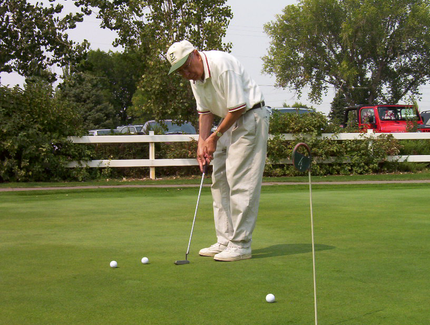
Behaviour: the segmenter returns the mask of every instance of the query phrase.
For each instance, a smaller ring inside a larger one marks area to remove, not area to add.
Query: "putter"
[[[299,143],[293,148],[292,158],[293,164],[295,168],[301,172],[308,171],[309,179],[310,206],[311,227],[312,247],[313,273],[314,299],[315,325],[319,324],[318,323],[317,303],[316,282],[316,269],[315,254],[314,231],[312,195],[311,177],[311,173],[310,169],[312,161],[311,151],[308,145],[304,143]],[[303,154],[298,151],[302,147],[306,148],[307,153]]]
[[[185,260],[178,260],[174,262],[174,264],[179,265],[189,264],[190,263],[188,260],[188,255],[190,251],[190,247],[194,229],[197,214],[201,193],[205,175],[207,172],[208,164],[203,165],[203,170],[199,191],[194,216],[190,235],[187,250],[185,256]]]

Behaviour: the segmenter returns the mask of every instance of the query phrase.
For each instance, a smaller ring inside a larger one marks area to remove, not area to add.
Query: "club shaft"
[[[317,297],[316,276],[316,267],[315,252],[314,231],[313,212],[312,191],[311,178],[311,174],[310,169],[308,173],[309,175],[309,182],[310,204],[310,208],[311,226],[312,248],[313,271],[313,275],[314,297],[314,301],[315,321],[315,325],[319,324],[318,323],[317,302]]]
[[[200,198],[204,180],[205,175],[205,171],[203,171],[200,186],[197,201],[194,215],[190,236],[186,253],[186,260],[190,251],[190,247],[194,229],[197,213],[199,205]]]

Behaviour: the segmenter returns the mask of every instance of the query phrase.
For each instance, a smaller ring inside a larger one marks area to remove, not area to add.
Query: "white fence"
[[[125,143],[149,143],[149,159],[124,159],[112,160],[108,159],[83,162],[72,162],[67,166],[72,168],[80,166],[97,167],[150,167],[150,178],[155,179],[155,167],[194,166],[198,165],[196,159],[155,159],[155,143],[189,142],[193,140],[198,141],[198,135],[114,135],[112,136],[96,136],[70,137],[71,141],[75,143],[88,144],[102,144]],[[403,133],[374,133],[370,132],[365,134],[361,133],[341,133],[336,135],[329,133],[322,134],[320,138],[328,138],[341,141],[346,140],[362,140],[371,137],[376,137],[389,134],[393,135],[395,139],[406,140],[430,140],[430,133],[413,132]],[[430,162],[430,155],[409,155],[407,156],[389,156],[388,160],[392,161],[409,162]],[[283,134],[284,140],[294,140],[294,134]],[[291,160],[287,159],[281,163],[292,164]]]

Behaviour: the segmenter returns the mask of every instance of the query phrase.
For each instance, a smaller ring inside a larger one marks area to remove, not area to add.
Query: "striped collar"
[[[200,55],[202,59],[204,70],[204,77],[203,81],[198,80],[200,81],[199,82],[205,83],[207,79],[211,78],[211,71],[209,65],[208,59],[205,53],[203,52],[199,52]],[[196,83],[197,81],[193,82]]]

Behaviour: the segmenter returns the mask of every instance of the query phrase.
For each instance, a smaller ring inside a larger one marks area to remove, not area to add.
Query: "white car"
[[[270,113],[270,115],[272,115],[276,112],[283,114],[286,113],[296,113],[301,114],[310,113],[315,111],[314,109],[306,108],[302,108],[284,107],[267,107],[267,108]]]
[[[129,134],[133,135],[138,134],[143,134],[143,125],[128,125],[124,126],[120,126],[116,128],[117,133],[122,134]]]
[[[118,131],[114,129],[98,129],[94,130],[88,130],[89,136],[95,136],[110,135],[114,135]]]
[[[143,126],[143,134],[149,134],[149,131],[153,131],[157,134],[197,134],[195,127],[189,122],[185,122],[181,125],[174,123],[171,119],[162,120],[158,122],[154,120],[147,121]]]

